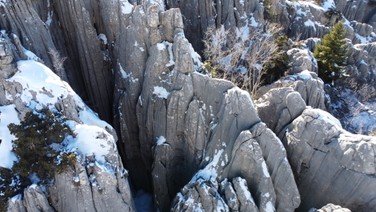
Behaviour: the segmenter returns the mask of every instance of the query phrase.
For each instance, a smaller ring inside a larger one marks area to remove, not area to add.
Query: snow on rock
[[[310,19],[308,19],[308,20],[304,22],[304,25],[308,27],[312,27],[315,31],[316,29],[316,27],[314,22]]]
[[[265,161],[263,161],[261,165],[262,167],[263,173],[265,177],[270,177],[270,175]]]
[[[173,47],[172,43],[166,41],[162,42],[167,46],[167,48],[169,55],[169,61],[166,65],[166,67],[169,67],[175,65],[173,53],[172,49],[172,45]]]
[[[253,16],[250,18],[250,22],[249,25],[253,27],[258,27],[260,24],[256,21],[254,17]]]
[[[160,51],[162,51],[167,47],[162,43],[158,43],[157,45],[157,49]]]
[[[163,99],[167,99],[169,94],[171,94],[164,88],[159,86],[155,86],[153,92],[153,94],[157,95],[158,97]]]
[[[89,108],[88,107],[84,107],[79,113],[78,112],[80,120],[85,124],[88,125],[96,126],[101,128],[111,130],[113,129],[111,125],[104,121],[99,118],[96,113]]]
[[[121,75],[122,78],[125,79],[129,79],[130,81],[130,82],[134,83],[138,82],[138,78],[136,78],[134,77],[132,72],[128,73],[124,70],[120,63],[119,64],[119,68]]]
[[[314,113],[318,115],[318,119],[331,124],[339,129],[342,129],[342,126],[339,120],[334,117],[334,116],[327,112],[320,109],[311,109]]]
[[[86,106],[82,100],[72,89],[67,83],[62,80],[46,66],[38,62],[31,60],[17,62],[18,72],[11,78],[7,80],[10,82],[17,82],[21,84],[23,89],[16,97],[20,97],[25,104],[32,109],[40,109],[44,107],[48,107],[53,108],[59,99],[67,98],[70,95],[74,97],[75,102],[78,107],[78,114],[80,119],[84,124],[97,126],[106,129],[113,129],[110,125],[99,119],[97,115],[92,110]]]
[[[309,80],[313,78],[311,72],[307,70],[305,70],[301,72],[297,75],[299,79],[305,80]]]
[[[46,66],[33,60],[17,61],[17,66],[18,70],[13,77],[7,80],[8,82],[21,84],[22,88],[16,95],[11,98],[15,99],[20,98],[25,105],[33,110],[39,110],[46,107],[52,110],[56,110],[55,105],[63,99],[68,98],[72,99],[73,103],[73,108],[66,108],[74,111],[70,111],[76,115],[73,122],[72,117],[67,117],[67,123],[76,136],[74,137],[67,137],[64,142],[65,148],[59,151],[75,152],[85,157],[94,155],[99,165],[107,163],[107,158],[116,155],[116,147],[115,143],[117,138],[113,128],[107,123],[99,118],[96,113],[86,106],[82,100],[72,89],[67,83],[63,81]],[[17,158],[11,153],[12,141],[15,138],[9,134],[9,130],[6,126],[10,123],[19,123],[18,116],[14,105],[1,107],[1,132],[0,136],[4,140],[0,147],[0,166],[10,168]],[[8,160],[1,158],[6,156]],[[63,107],[69,107],[67,104]]]
[[[108,44],[108,40],[106,35],[102,33],[101,33],[97,36],[98,40],[99,40],[103,42],[103,44],[106,44],[104,45]]]
[[[102,128],[97,126],[93,126],[84,124],[76,124],[71,122],[67,122],[69,126],[76,135],[75,137],[68,137],[65,142],[68,142],[67,149],[73,152],[76,152],[85,156],[95,156],[97,161],[103,164],[106,162],[106,157],[110,152],[111,149],[115,149],[115,141],[112,135]]]
[[[157,144],[158,145],[162,145],[166,144],[166,138],[163,136],[159,136],[160,137],[157,137],[156,145]]]
[[[17,159],[16,155],[12,152],[12,143],[14,139],[15,141],[15,136],[11,134],[8,128],[8,125],[12,123],[16,124],[20,124],[20,120],[18,118],[18,114],[15,108],[15,105],[11,104],[13,105],[1,106],[0,109],[0,163],[0,167],[8,168],[11,169],[13,165],[13,163],[18,160]]]
[[[211,180],[211,179],[215,180],[218,174],[216,168],[218,166],[219,160],[221,156],[224,151],[225,150],[221,149],[215,154],[212,161],[202,169],[197,172],[192,178],[190,182],[194,182],[198,180],[199,179],[207,180]]]
[[[329,11],[328,10],[336,8],[335,2],[332,0],[327,0],[325,1],[324,1],[322,6],[325,11]]]
[[[23,51],[25,55],[26,55],[28,60],[41,61],[41,59],[32,52],[24,48],[24,51]]]
[[[353,133],[361,134],[366,135],[376,135],[376,101],[371,99],[363,102],[359,100],[355,92],[349,89],[344,89],[330,93],[331,101],[331,105],[330,105],[332,113],[341,120],[344,128],[345,129]]]
[[[120,3],[122,13],[127,15],[132,13],[134,6],[127,1],[129,0],[121,0]]]
[[[34,106],[30,103],[34,101],[43,106],[54,105],[58,100],[58,98],[65,98],[69,93],[73,92],[69,85],[64,82],[47,67],[41,63],[31,60],[26,60],[17,62],[18,72],[11,78],[7,80],[10,82],[17,82],[21,84],[23,89],[19,96],[23,102],[30,107]],[[37,108],[31,108],[34,109],[39,109]]]
[[[45,23],[47,26],[51,26],[53,14],[54,14],[52,9],[51,6],[51,0],[48,0],[47,3],[48,12],[47,17],[47,21],[46,19]]]
[[[7,0],[0,0],[0,6],[5,7],[5,5],[7,2]]]

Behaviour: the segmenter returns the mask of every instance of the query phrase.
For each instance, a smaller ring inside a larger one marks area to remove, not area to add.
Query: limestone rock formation
[[[375,160],[373,150],[376,144],[376,139],[373,137],[368,137],[350,134],[344,131],[337,120],[329,114],[316,109],[306,109],[301,116],[296,119],[289,125],[284,142],[286,146],[290,162],[296,174],[297,182],[302,200],[302,204],[299,208],[306,209],[312,206],[318,206],[330,202],[335,203],[355,211],[369,211],[376,207],[376,204],[373,198],[376,194],[372,188],[376,186],[375,175]],[[343,186],[344,182],[348,186]]]
[[[226,29],[237,27],[242,27],[250,23],[252,20],[256,22],[263,22],[264,18],[264,6],[259,0],[218,0],[212,1],[208,0],[202,1],[190,1],[168,0],[166,3],[166,7],[171,8],[180,8],[181,11],[184,18],[184,25],[187,39],[190,41],[196,50],[201,51],[203,48],[202,38],[203,38],[208,27],[219,27],[220,25],[224,25]]]
[[[243,186],[249,198],[240,197],[245,194],[239,194],[239,202],[248,202],[254,199],[254,203],[248,206],[241,203],[241,211],[249,209],[256,208],[261,211],[267,211],[273,209],[283,211],[291,211],[299,204],[300,200],[299,196],[294,187],[294,177],[282,170],[289,170],[289,165],[285,157],[284,149],[279,140],[266,126],[258,121],[257,115],[252,119],[252,114],[256,114],[251,103],[249,97],[232,88],[225,97],[224,103],[219,112],[218,123],[214,122],[209,133],[210,137],[203,156],[205,166],[195,174],[191,180],[177,196],[173,207],[177,210],[184,207],[193,208],[200,203],[205,206],[206,201],[213,201],[213,204],[220,204],[215,202],[219,201],[227,207],[235,207],[228,196],[217,187],[209,189],[221,194],[222,198],[216,199],[217,195],[213,196],[208,200],[203,197],[190,205],[188,200],[194,193],[195,188],[198,189],[195,185],[202,185],[202,182],[215,185],[224,184],[223,180],[232,180],[236,189],[236,177],[242,177],[249,186]],[[224,131],[231,126],[232,131]]]
[[[328,104],[340,102],[333,95],[346,95],[326,88],[317,75],[318,68],[311,52],[322,37],[337,20],[344,20],[349,40],[353,42],[347,62],[353,80],[342,81],[343,85],[357,91],[357,104],[364,104],[359,114],[365,111],[372,115],[375,110],[367,109],[375,96],[375,45],[367,43],[375,40],[375,25],[376,21],[374,1],[325,1],[320,5],[313,1],[198,0],[120,0],[116,1],[102,0],[39,0],[0,0],[0,29],[6,29],[0,33],[0,110],[17,110],[17,120],[22,119],[26,112],[45,106],[61,111],[75,126],[94,125],[100,132],[96,138],[90,138],[109,148],[101,162],[82,151],[77,153],[83,157],[70,170],[55,176],[55,184],[46,191],[35,185],[25,189],[24,199],[13,198],[9,202],[9,211],[22,211],[35,209],[69,211],[92,210],[105,211],[114,208],[127,211],[134,210],[126,173],[121,162],[129,169],[130,180],[135,189],[153,192],[155,208],[162,211],[198,210],[251,211],[294,211],[303,202],[299,209],[319,208],[330,202],[355,210],[365,210],[375,207],[373,200],[375,193],[370,189],[374,184],[374,138],[357,136],[345,132],[331,116],[315,108],[326,110]],[[264,86],[252,97],[229,82],[200,74],[201,62],[195,51],[202,51],[202,40],[208,27],[213,26],[247,32],[249,26],[263,27],[267,20],[279,23],[290,38],[307,41],[293,43],[295,47],[286,52],[291,66],[284,77],[271,85]],[[64,82],[57,86],[68,90],[55,95],[55,90],[45,86],[29,92],[28,87],[17,74],[28,62],[19,61],[26,59],[38,60],[36,70],[50,68],[62,78],[67,80],[83,99],[99,113],[100,117],[112,123],[115,129],[97,119]],[[39,99],[40,95],[50,100],[45,104]],[[321,210],[335,210],[335,206],[329,205]],[[122,160],[115,145],[117,134],[120,138],[117,144]],[[345,101],[344,108],[353,101]]]
[[[261,119],[276,133],[283,142],[286,148],[289,161],[293,169],[297,182],[302,201],[299,209],[307,210],[311,207],[319,207],[330,202],[340,205],[356,211],[365,211],[370,210],[375,207],[375,203],[372,198],[376,195],[371,187],[374,187],[376,181],[374,180],[375,170],[373,151],[375,147],[375,138],[351,134],[342,129],[340,122],[327,112],[309,107],[305,107],[305,103],[298,93],[289,88],[274,88],[265,94],[256,102],[256,106]],[[281,114],[276,117],[275,114]],[[350,184],[345,182],[354,182]]]
[[[322,80],[318,77],[316,73],[306,70],[294,75],[288,75],[284,77],[272,84],[260,88],[256,94],[255,98],[261,98],[261,100],[257,100],[260,104],[259,108],[264,106],[263,102],[265,97],[269,99],[270,99],[268,95],[271,95],[276,99],[285,98],[285,96],[276,95],[274,97],[273,91],[274,88],[278,89],[279,88],[283,89],[290,88],[299,93],[305,104],[312,107],[321,109],[326,110],[326,106],[325,104],[326,100],[325,95],[324,84]],[[292,103],[291,107],[296,109],[301,108],[293,104]],[[269,108],[265,110],[269,110],[270,105],[264,105]],[[286,105],[277,106],[282,108]],[[282,111],[275,111],[279,114]],[[276,101],[273,105],[278,103]],[[266,95],[264,98],[262,95]],[[267,93],[270,91],[270,93],[268,94]]]
[[[376,7],[374,3],[375,2],[362,0],[360,1],[345,1],[337,0],[335,1],[336,5],[336,9],[342,12],[346,18],[350,20],[354,20],[358,22],[365,23],[372,25],[374,27],[376,27],[376,16],[375,11]]]
[[[73,167],[56,174],[52,185],[37,185],[36,182],[24,190],[23,194],[12,198],[8,202],[8,211],[85,211],[89,210],[112,211],[112,207],[125,211],[135,211],[129,185],[127,172],[123,167],[116,146],[117,137],[113,128],[105,122],[99,119],[83,102],[71,88],[44,65],[34,60],[21,60],[15,62],[13,52],[18,51],[8,38],[2,37],[0,47],[0,54],[1,73],[0,83],[3,90],[0,94],[2,101],[0,109],[2,128],[2,139],[1,152],[8,155],[8,158],[2,158],[1,166],[11,169],[14,161],[10,161],[10,165],[4,164],[4,160],[12,160],[12,142],[6,123],[12,120],[22,120],[27,111],[37,111],[43,108],[60,111],[69,122],[69,126],[74,133],[75,137],[65,139],[65,144],[59,147],[59,151],[72,152],[76,155],[76,161]]]

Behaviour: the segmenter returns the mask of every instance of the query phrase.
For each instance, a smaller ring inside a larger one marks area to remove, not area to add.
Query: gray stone
[[[319,209],[315,209],[315,208],[309,210],[309,212],[351,212],[350,210],[346,208],[342,208],[341,206],[332,204],[333,203],[330,203],[326,205]]]
[[[276,88],[269,91],[254,103],[256,104],[257,111],[260,117],[266,124],[269,128],[279,136],[284,133],[285,127],[301,114],[306,107],[306,103],[301,97],[299,93],[294,91],[292,88]]]
[[[318,207],[329,202],[340,205],[355,211],[366,211],[371,210],[376,207],[373,198],[376,194],[373,188],[376,184],[375,177],[375,161],[374,152],[376,141],[374,137],[369,137],[351,134],[343,130],[338,120],[327,113],[317,109],[306,109],[301,116],[296,119],[290,124],[285,136],[284,140],[291,165],[294,170],[302,200],[302,204],[299,209],[307,210],[311,207]],[[354,182],[350,184],[347,182]]]

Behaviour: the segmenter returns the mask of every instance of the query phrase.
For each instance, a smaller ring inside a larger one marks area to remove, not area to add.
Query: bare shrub
[[[223,78],[231,81],[244,90],[248,90],[251,94],[255,93],[262,83],[263,76],[266,72],[263,66],[269,61],[279,54],[278,47],[276,40],[276,36],[281,29],[274,24],[268,24],[262,28],[251,28],[245,27],[233,30],[225,30],[223,26],[220,28],[208,28],[204,41],[205,46],[204,55],[206,59],[204,66],[214,77]]]

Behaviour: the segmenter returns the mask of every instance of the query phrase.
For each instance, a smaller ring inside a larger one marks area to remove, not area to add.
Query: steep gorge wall
[[[48,52],[57,49],[63,57],[67,57],[64,73],[69,81],[106,120],[112,120],[121,139],[118,145],[124,161],[129,169],[132,183],[137,189],[141,188],[154,193],[157,208],[163,210],[201,207],[209,211],[219,204],[228,209],[247,211],[251,209],[263,211],[272,208],[282,211],[292,211],[299,206],[300,196],[292,173],[299,165],[290,166],[286,158],[286,150],[270,128],[284,141],[287,124],[291,131],[298,128],[290,123],[301,115],[307,104],[324,109],[324,94],[321,89],[323,85],[320,80],[297,80],[293,87],[297,92],[288,91],[285,97],[281,90],[274,99],[279,101],[274,105],[279,111],[271,113],[272,109],[256,112],[250,96],[227,81],[213,79],[195,72],[200,63],[184,33],[184,26],[188,30],[186,34],[197,48],[207,26],[213,23],[240,27],[249,16],[262,17],[262,6],[256,1],[216,1],[217,10],[207,1],[193,1],[192,5],[169,1],[160,4],[154,0],[135,6],[126,1],[91,0],[43,1],[24,1],[8,0],[0,5],[1,16],[0,27],[17,34],[26,47],[37,53],[46,64],[53,67],[54,59]],[[323,204],[332,199],[321,199],[318,193],[316,200],[305,199],[304,204]],[[325,32],[308,30],[304,36],[319,35]],[[264,118],[265,114],[280,115],[284,119]],[[165,8],[181,7],[183,15],[176,9],[165,10]],[[282,82],[276,88],[285,86]],[[260,120],[268,124],[270,130]],[[233,202],[234,195],[238,201]]]
[[[53,57],[47,52],[51,49],[57,49],[63,57],[68,57],[65,68],[66,75],[71,83],[77,83],[76,88],[90,100],[102,117],[111,120],[111,113],[114,112],[114,122],[121,140],[118,145],[129,171],[132,183],[137,189],[141,188],[154,192],[157,207],[167,211],[177,192],[188,183],[197,172],[213,162],[218,152],[224,152],[220,159],[226,168],[225,172],[220,174],[220,180],[243,177],[250,186],[246,189],[255,199],[257,208],[264,210],[269,207],[290,211],[297,207],[300,201],[294,179],[283,148],[276,137],[260,125],[260,120],[254,110],[250,96],[236,88],[232,83],[221,80],[215,80],[194,72],[200,64],[198,56],[184,35],[182,15],[178,9],[164,10],[163,5],[153,2],[135,6],[131,5],[126,1],[51,1],[49,5],[40,1],[36,2],[10,0],[1,5],[1,12],[5,15],[0,26],[10,32],[15,31],[24,43],[28,41],[28,48],[36,52],[40,57],[53,65]],[[255,145],[258,150],[254,157],[258,161],[249,169],[243,168],[237,164],[244,160],[252,160],[246,153],[253,153],[247,145],[242,145],[242,134],[246,135],[249,144]],[[274,162],[270,157],[269,144],[262,143],[270,138],[261,141],[258,134],[264,134],[274,139],[275,150],[281,152]],[[32,20],[44,28],[39,31],[28,23]],[[28,17],[28,22],[23,21],[17,22],[17,17]],[[251,133],[250,128],[256,126],[262,131]],[[101,41],[97,36],[102,32],[107,38]],[[44,39],[51,41],[49,45],[40,45]],[[217,183],[217,179],[205,179],[209,182]],[[259,185],[255,182],[261,179],[266,182]],[[39,41],[39,33],[46,37]],[[49,17],[49,9],[53,10],[53,15]],[[215,172],[221,171],[219,163]],[[41,21],[47,17],[51,22]],[[235,154],[238,150],[244,154]]]

